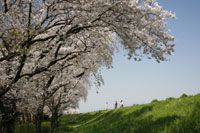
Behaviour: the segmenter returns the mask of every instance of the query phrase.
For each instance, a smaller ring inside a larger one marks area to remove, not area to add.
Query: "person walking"
[[[116,100],[115,103],[115,109],[117,109],[118,104]]]
[[[105,110],[109,109],[108,108],[108,102],[106,102],[105,106]]]
[[[123,106],[123,101],[121,99],[120,103],[120,107],[121,109],[124,105]]]

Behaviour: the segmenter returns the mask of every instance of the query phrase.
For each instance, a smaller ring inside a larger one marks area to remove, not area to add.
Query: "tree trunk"
[[[28,118],[27,117],[26,111],[23,111],[23,113],[24,123],[27,123],[28,119],[27,121]]]
[[[41,119],[37,119],[36,121],[35,119],[35,125],[36,133],[41,133],[41,128],[42,120]]]
[[[36,133],[41,133],[41,126],[43,119],[43,106],[40,106],[37,111],[37,113],[35,117],[34,123],[35,125]]]
[[[50,132],[53,133],[56,127],[57,127],[58,121],[58,114],[56,109],[52,114],[51,121],[51,125]]]
[[[51,127],[50,132],[53,133],[55,129],[58,125],[58,106],[59,108],[58,104],[54,109],[52,113],[51,120]]]
[[[15,131],[15,120],[13,119],[11,119],[7,121],[2,121],[2,124],[3,128],[2,133],[14,133]]]
[[[61,93],[60,96],[58,100],[58,102],[55,106],[54,101],[54,100],[53,98],[52,104],[52,108],[50,109],[52,114],[51,121],[51,125],[50,132],[53,133],[58,124],[58,111],[60,107],[61,103],[61,95],[62,97]]]
[[[14,133],[15,131],[15,117],[7,113],[3,113],[2,116],[1,126],[0,127],[1,127],[0,132],[3,133]]]
[[[0,132],[3,133],[14,133],[15,131],[15,120],[16,116],[14,111],[13,113],[13,110],[9,108],[6,108],[1,100],[0,101],[0,111],[2,115],[1,125],[0,128]]]

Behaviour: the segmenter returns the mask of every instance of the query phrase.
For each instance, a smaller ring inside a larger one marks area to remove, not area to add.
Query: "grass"
[[[68,132],[75,133],[200,133],[200,94],[193,96],[188,96],[184,94],[179,98],[168,98],[162,101],[154,100],[150,104],[136,105],[130,107],[126,107],[114,110],[109,110],[93,112],[81,114],[65,115],[59,119],[59,126],[56,131],[56,133],[64,133]]]

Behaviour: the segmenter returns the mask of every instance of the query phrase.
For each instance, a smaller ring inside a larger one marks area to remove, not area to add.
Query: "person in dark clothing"
[[[115,105],[115,109],[117,109],[118,104],[116,100]]]

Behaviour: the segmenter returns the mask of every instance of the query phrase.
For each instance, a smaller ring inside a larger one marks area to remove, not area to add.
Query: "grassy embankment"
[[[64,133],[68,132],[77,133],[200,133],[200,94],[193,96],[188,96],[184,95],[179,98],[167,98],[166,100],[160,101],[155,100],[148,104],[138,105],[122,108],[114,110],[109,110],[93,112],[80,114],[66,115],[60,118],[60,122],[59,126],[56,131],[56,133]]]

